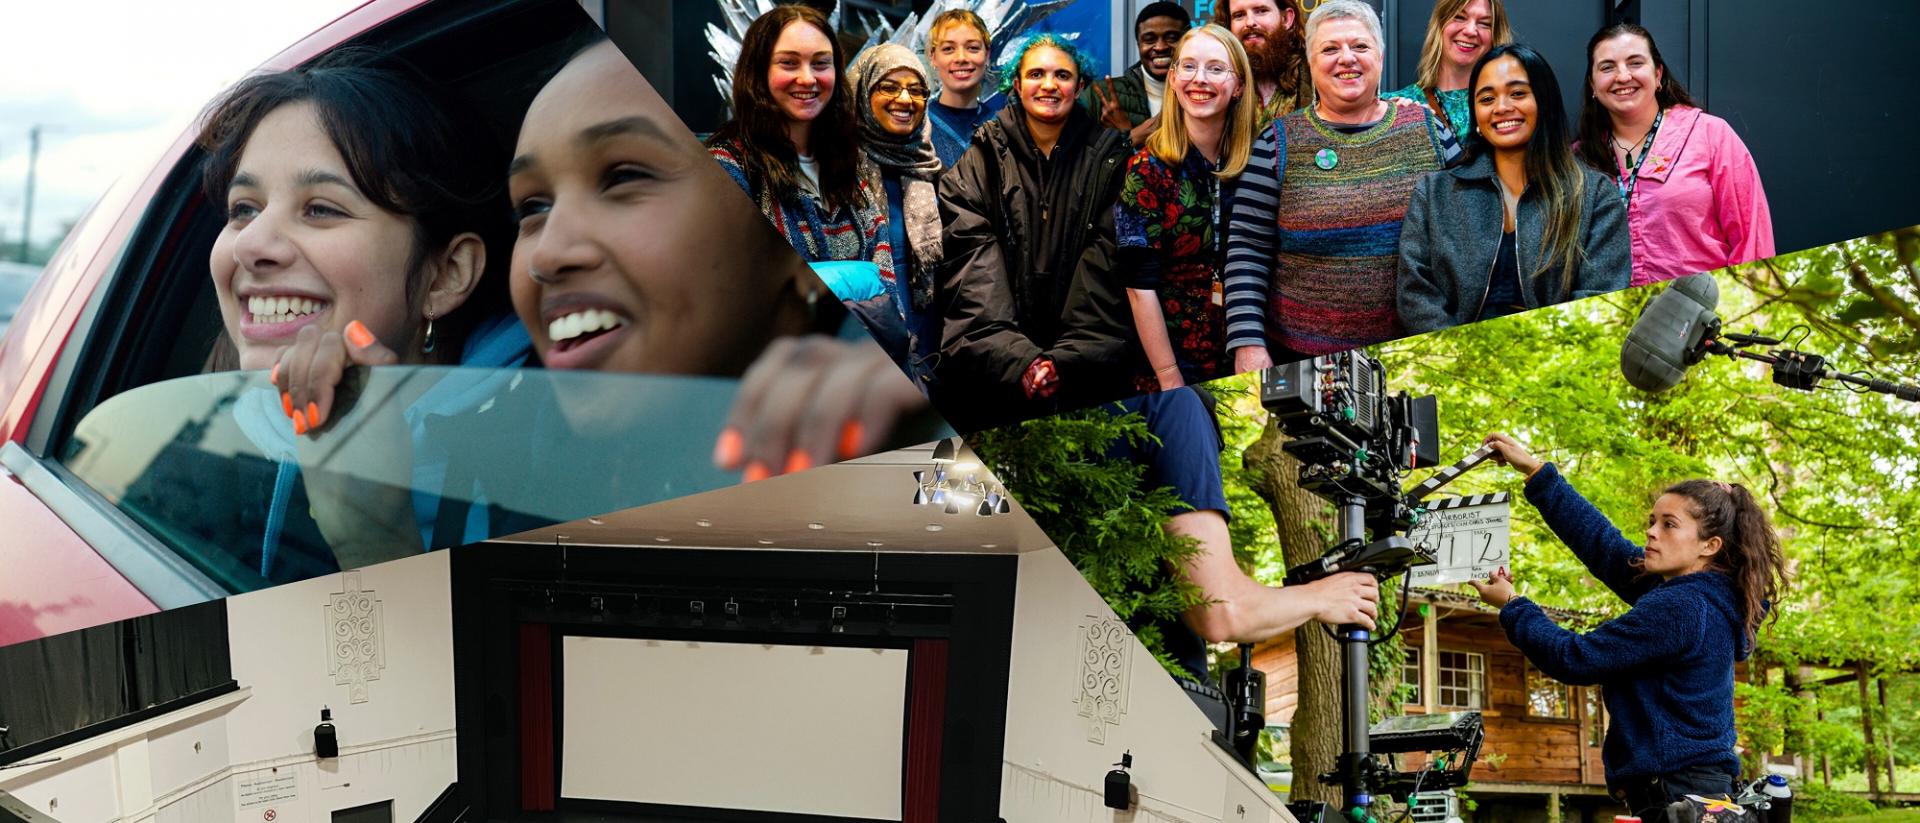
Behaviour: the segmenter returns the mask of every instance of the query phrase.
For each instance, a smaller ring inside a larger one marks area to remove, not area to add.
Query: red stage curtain
[[[519,699],[521,762],[521,808],[525,811],[550,811],[555,809],[557,799],[554,718],[552,635],[550,625],[541,623],[524,623],[520,625],[519,652]]]
[[[903,823],[937,823],[939,817],[940,777],[942,753],[942,736],[945,722],[948,660],[948,641],[944,639],[916,639],[911,651],[909,677],[910,703],[908,719],[907,760],[903,809]]]

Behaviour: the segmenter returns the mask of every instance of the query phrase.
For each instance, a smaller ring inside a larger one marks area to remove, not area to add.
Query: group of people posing
[[[1068,37],[1033,33],[1006,50],[996,95],[988,92],[993,47],[985,23],[967,10],[948,11],[933,19],[925,56],[881,44],[848,60],[825,17],[805,6],[778,6],[748,27],[733,81],[733,117],[708,140],[709,149],[781,233],[859,315],[962,430],[1236,373],[1773,255],[1769,212],[1752,157],[1725,121],[1701,111],[1663,62],[1651,33],[1632,23],[1611,24],[1590,39],[1579,122],[1568,117],[1553,69],[1537,50],[1513,41],[1503,0],[1438,0],[1428,26],[1416,83],[1394,92],[1380,89],[1386,49],[1377,12],[1358,0],[1326,0],[1304,15],[1295,0],[1223,0],[1201,26],[1177,3],[1153,2],[1134,21],[1140,60],[1120,76],[1102,78]]]

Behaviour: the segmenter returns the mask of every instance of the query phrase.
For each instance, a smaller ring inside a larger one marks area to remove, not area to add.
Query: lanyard
[[[1630,205],[1632,193],[1636,187],[1641,168],[1652,150],[1655,138],[1664,119],[1664,110],[1657,114],[1655,119],[1644,139],[1645,145],[1638,160],[1633,163],[1630,174],[1624,170],[1620,170],[1617,179],[1623,200]]]

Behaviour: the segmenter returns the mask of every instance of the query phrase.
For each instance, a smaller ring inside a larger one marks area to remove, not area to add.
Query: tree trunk
[[[1812,678],[1812,667],[1802,664],[1786,674],[1786,684],[1797,699],[1806,704],[1813,704],[1815,700],[1813,692],[1806,685]],[[1802,751],[1789,740],[1789,748],[1797,774],[1803,776],[1810,775],[1811,765],[1804,751]],[[1804,734],[1799,737],[1802,742],[1807,739]]]
[[[1876,799],[1880,798],[1878,761],[1876,750],[1872,716],[1872,702],[1869,696],[1869,678],[1867,666],[1864,662],[1857,662],[1855,666],[1865,745],[1865,769],[1868,780],[1868,791],[1870,796]]]
[[[1898,793],[1896,773],[1897,765],[1894,749],[1894,735],[1891,726],[1891,716],[1888,712],[1887,699],[1887,687],[1885,677],[1880,677],[1877,682],[1879,705],[1882,717],[1889,725],[1884,734],[1886,742],[1885,762],[1887,767],[1888,791],[1892,795]]]
[[[1820,765],[1823,785],[1828,791],[1832,789],[1831,771],[1829,754],[1823,749],[1820,754]],[[1816,708],[1816,720],[1824,721],[1825,717],[1824,709]]]
[[[1290,730],[1293,777],[1291,800],[1319,800],[1337,804],[1341,801],[1339,787],[1320,784],[1318,775],[1332,770],[1342,747],[1340,659],[1338,646],[1317,622],[1310,622],[1295,630],[1295,643],[1298,672],[1298,696]],[[1297,486],[1300,463],[1280,448],[1287,438],[1271,422],[1263,434],[1242,456],[1245,465],[1262,473],[1255,490],[1269,504],[1274,516],[1278,538],[1288,567],[1320,557],[1328,545],[1332,521],[1329,502]]]

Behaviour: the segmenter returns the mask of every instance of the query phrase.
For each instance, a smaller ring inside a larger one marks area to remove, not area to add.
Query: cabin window
[[[1485,656],[1477,653],[1441,650],[1439,656],[1437,695],[1440,708],[1482,710],[1485,706]]]
[[[1587,702],[1587,714],[1588,722],[1587,745],[1595,748],[1601,747],[1604,741],[1606,725],[1606,716],[1604,704],[1599,687],[1589,687],[1583,690],[1584,697]]]
[[[1420,673],[1421,665],[1421,649],[1417,647],[1408,647],[1401,668],[1400,684],[1403,688],[1400,693],[1404,696],[1401,704],[1411,706],[1424,705],[1424,700]]]
[[[1573,720],[1576,716],[1576,698],[1574,688],[1550,678],[1529,664],[1526,668],[1527,712],[1528,717]]]

